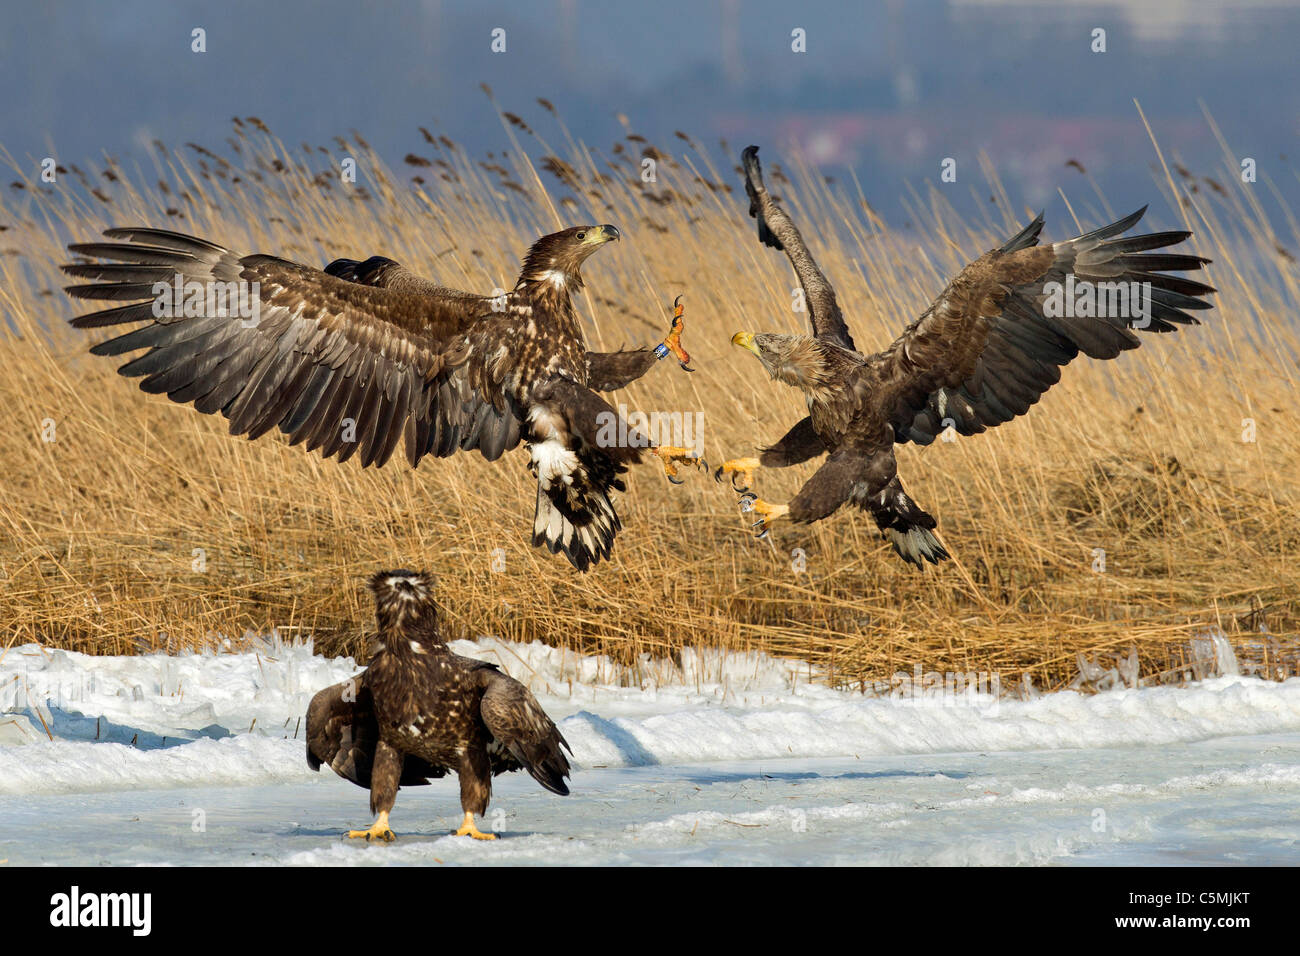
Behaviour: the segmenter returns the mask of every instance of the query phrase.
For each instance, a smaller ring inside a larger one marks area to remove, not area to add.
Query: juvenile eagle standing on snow
[[[368,583],[375,598],[379,628],[373,657],[362,675],[318,692],[310,703],[307,718],[307,761],[313,770],[326,763],[339,775],[371,791],[370,810],[378,817],[369,829],[348,831],[348,838],[395,840],[388,822],[400,786],[419,786],[452,770],[458,774],[464,821],[454,835],[490,840],[496,837],[478,831],[473,817],[484,815],[490,799],[492,775],[523,768],[548,791],[567,796],[570,766],[562,750],[570,747],[528,689],[490,663],[452,654],[440,634],[430,578],[422,573],[398,570],[376,572]]]
[[[755,145],[743,152],[746,189],[762,243],[787,253],[804,291],[813,335],[736,332],[733,343],[752,352],[773,378],[803,390],[809,414],[759,457],[730,460],[715,472],[715,479],[727,474],[742,496],[742,509],[757,514],[756,533],[762,538],[779,517],[805,523],[824,519],[848,501],[871,513],[902,559],[920,567],[949,557],[933,531],[937,522],[905,493],[896,471],[893,445],[910,441],[927,445],[948,426],[963,435],[977,434],[1023,414],[1060,378],[1060,369],[1080,353],[1106,360],[1141,344],[1132,329],[1165,332],[1199,321],[1185,311],[1211,308],[1200,296],[1216,291],[1208,285],[1168,273],[1198,270],[1209,261],[1196,256],[1146,252],[1183,242],[1191,233],[1179,230],[1117,239],[1139,221],[1146,207],[1117,222],[1076,238],[1040,247],[1041,214],[1016,236],[967,265],[927,310],[884,351],[868,356],[855,349],[830,282],[823,276],[793,222],[766,190]],[[1137,322],[1115,315],[1049,316],[1043,304],[1054,289],[1070,288],[1072,282],[1140,284],[1149,293],[1145,315]],[[747,490],[758,467],[788,467],[826,453],[830,456],[788,505],[766,503]]]
[[[475,448],[492,461],[524,440],[538,484],[532,543],[563,553],[579,571],[608,556],[620,524],[609,495],[624,488],[621,476],[642,451],[598,441],[600,421],[617,421],[617,414],[594,390],[621,389],[671,350],[686,370],[689,359],[680,346],[681,308],[675,310],[672,330],[658,349],[590,353],[570,295],[583,287],[579,269],[588,257],[621,234],[611,224],[570,228],[541,238],[529,250],[514,290],[496,298],[448,289],[415,277],[390,259],[338,260],[323,271],[267,255],[240,255],[202,239],[144,227],[107,230],[110,241],[70,245],[73,254],[115,261],[64,265],[66,274],[93,282],[66,288],[74,298],[130,303],[72,319],[78,329],[149,323],[91,348],[93,355],[117,355],[148,348],[118,371],[142,379],[140,389],[228,418],[230,433],[255,438],[276,427],[295,443],[343,461],[358,453],[363,466],[385,464],[402,438],[412,467],[428,454],[440,457]],[[694,458],[685,448],[650,448],[675,482],[678,462]]]

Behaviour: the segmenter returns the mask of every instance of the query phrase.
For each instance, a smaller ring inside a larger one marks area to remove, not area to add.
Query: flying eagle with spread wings
[[[870,356],[857,351],[832,286],[818,267],[792,220],[765,188],[755,145],[742,152],[746,190],[762,243],[787,253],[802,287],[812,326],[812,335],[737,332],[731,342],[753,353],[773,378],[803,391],[809,414],[756,458],[731,459],[714,472],[719,482],[725,474],[742,494],[741,509],[757,516],[754,533],[763,538],[778,518],[807,523],[824,519],[849,502],[869,512],[902,559],[919,567],[950,557],[934,532],[936,520],[907,495],[897,474],[893,445],[911,442],[927,445],[949,427],[961,435],[977,434],[1024,414],[1060,377],[1060,369],[1080,354],[1108,360],[1141,344],[1135,331],[1168,332],[1199,321],[1188,312],[1212,307],[1203,297],[1215,289],[1175,273],[1199,270],[1209,259],[1157,251],[1189,239],[1190,232],[1176,231],[1121,237],[1141,219],[1146,207],[1114,223],[1069,240],[1038,246],[1042,214],[1015,236],[964,267],[925,312],[883,351]],[[788,504],[767,503],[749,490],[758,467],[788,467],[825,454],[829,457]],[[1063,289],[1085,303],[1085,289],[1102,290],[1093,301],[1101,307],[1058,308]],[[1131,294],[1146,301],[1117,309]]]
[[[618,414],[597,392],[625,387],[671,351],[689,372],[689,357],[680,344],[683,322],[679,298],[668,337],[654,349],[589,352],[571,295],[582,288],[581,266],[594,252],[621,235],[613,225],[576,226],[538,239],[528,252],[513,290],[491,297],[445,288],[414,275],[391,259],[335,260],[324,271],[268,255],[241,255],[203,239],[151,228],[110,228],[104,242],[72,244],[69,251],[92,260],[63,266],[65,273],[91,283],[66,287],[73,298],[128,303],[71,319],[74,327],[88,329],[147,323],[91,348],[92,354],[113,356],[148,349],[118,369],[122,375],[141,378],[141,389],[228,419],[230,433],[256,438],[277,427],[294,444],[343,461],[358,455],[363,467],[384,465],[402,440],[409,463],[475,449],[490,461],[524,441],[537,482],[533,543],[563,554],[581,572],[608,555],[621,524],[610,495],[625,488],[621,477],[646,449],[661,460],[667,476],[676,483],[680,463],[702,464],[689,449],[652,446],[636,429],[600,429]],[[614,433],[630,438],[621,445],[606,438]]]
[[[568,795],[570,767],[564,752],[570,746],[527,688],[489,663],[451,653],[440,632],[431,578],[422,572],[398,570],[376,572],[368,582],[376,603],[378,631],[371,660],[363,674],[318,692],[312,699],[307,713],[307,762],[316,771],[325,763],[340,776],[370,790],[370,810],[377,818],[369,829],[347,831],[347,837],[390,842],[396,838],[388,823],[400,787],[424,785],[453,771],[458,775],[464,819],[455,835],[490,841],[496,835],[479,832],[474,819],[487,811],[493,775],[523,769],[553,794]]]

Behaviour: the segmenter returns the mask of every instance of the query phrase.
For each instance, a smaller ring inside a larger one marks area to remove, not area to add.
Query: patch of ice
[[[620,767],[778,758],[1152,746],[1220,737],[1300,731],[1300,678],[1278,683],[1237,675],[1204,680],[1185,687],[1121,689],[1095,695],[1056,693],[1021,701],[976,693],[921,692],[914,698],[863,695],[816,684],[806,664],[759,655],[683,652],[677,662],[645,659],[634,669],[617,668],[606,658],[581,656],[538,643],[522,645],[489,638],[452,645],[457,652],[494,662],[530,687],[570,741],[578,767]],[[310,646],[270,640],[241,653],[97,657],[24,645],[0,656],[0,793],[47,793],[149,787],[246,784],[312,777],[303,757],[303,716],[312,694],[357,672],[355,661],[315,657]]]

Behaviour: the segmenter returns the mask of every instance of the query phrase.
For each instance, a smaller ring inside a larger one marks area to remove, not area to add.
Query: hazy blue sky
[[[1300,11],[1294,3],[1116,2],[972,0],[791,5],[777,0],[658,0],[636,3],[557,0],[516,3],[429,0],[408,3],[302,2],[10,2],[4,4],[0,42],[0,143],[22,162],[55,152],[61,162],[85,160],[107,150],[126,159],[153,139],[221,145],[232,116],[260,115],[287,143],[322,143],[355,127],[394,165],[421,144],[415,127],[432,124],[473,150],[501,149],[507,141],[478,84],[490,83],[500,104],[547,129],[535,96],[553,99],[578,137],[604,147],[622,133],[615,116],[624,112],[638,132],[666,144],[678,128],[709,144],[758,142],[772,158],[796,141],[834,173],[852,165],[873,205],[895,220],[905,185],[938,178],[940,159],[953,155],[971,171],[978,148],[989,152],[1017,202],[1051,203],[1057,186],[1085,188],[1065,160],[1083,161],[1118,209],[1152,198],[1149,167],[1154,158],[1132,101],[1139,97],[1164,146],[1198,172],[1211,172],[1221,155],[1198,105],[1204,102],[1238,155],[1254,157],[1294,205],[1299,191],[1291,163],[1300,122]],[[207,31],[207,53],[191,53],[189,32],[198,25]],[[1107,29],[1107,53],[1091,53],[1091,29]],[[506,53],[491,52],[491,30],[506,29]],[[793,28],[806,30],[807,53],[791,52]]]

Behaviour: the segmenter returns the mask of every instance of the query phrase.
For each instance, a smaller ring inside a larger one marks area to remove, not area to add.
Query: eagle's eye
[[[576,239],[579,241],[584,241],[586,233],[583,231],[579,231],[576,235]]]

